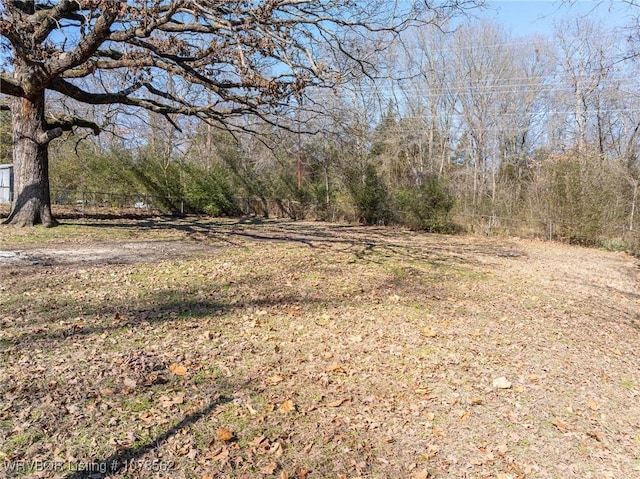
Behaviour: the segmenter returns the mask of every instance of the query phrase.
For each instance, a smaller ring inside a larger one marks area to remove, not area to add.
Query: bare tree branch
[[[234,122],[237,117],[250,115],[269,125],[290,127],[290,121],[280,116],[310,87],[333,85],[352,77],[372,74],[374,67],[373,56],[408,27],[440,21],[454,13],[479,4],[483,0],[408,0],[404,2],[336,0],[317,1],[313,0],[164,0],[142,1],[92,0],[52,0],[22,1],[0,0],[0,31],[6,51],[7,68],[0,74],[2,94],[24,99],[12,103],[14,135],[21,140],[16,147],[16,161],[37,163],[45,160],[48,141],[75,127],[84,127],[99,133],[99,125],[77,115],[52,121],[46,131],[46,91],[55,91],[75,103],[91,105],[122,105],[128,114],[141,109],[161,114],[176,128],[180,126],[175,116],[191,116],[207,122],[249,131],[253,128],[249,122]],[[22,225],[45,218],[52,225],[45,166],[23,169],[28,173],[16,180],[17,195],[25,200],[10,219]],[[39,195],[36,202],[27,201],[30,195]],[[38,212],[31,204],[43,205]]]
[[[26,96],[23,88],[12,80],[2,75],[0,78],[0,92],[7,95],[19,97]]]
[[[66,116],[64,117],[54,117],[47,120],[47,125],[50,129],[59,128],[63,131],[72,131],[74,127],[77,127],[91,129],[94,135],[99,135],[102,129],[97,123],[89,120],[77,117]]]
[[[80,2],[73,0],[62,0],[56,5],[49,8],[39,9],[28,19],[29,22],[38,26],[34,34],[34,43],[40,43],[46,39],[49,34],[59,26],[60,19],[72,19],[83,22],[85,17],[75,14],[80,8]]]
[[[72,52],[63,52],[53,57],[50,61],[46,62],[44,67],[48,74],[48,78],[55,78],[65,71],[75,67],[87,61],[104,42],[110,31],[111,27],[117,18],[118,12],[117,5],[104,8],[102,15],[98,18],[89,34],[86,35]],[[109,2],[113,4],[117,2]]]
[[[40,145],[44,145],[48,144],[52,140],[61,136],[63,131],[61,127],[56,127],[46,130],[40,131],[36,136],[35,141]]]

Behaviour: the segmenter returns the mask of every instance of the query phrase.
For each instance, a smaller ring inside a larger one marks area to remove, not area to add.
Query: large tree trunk
[[[60,129],[47,131],[46,122],[44,116],[44,91],[35,98],[16,98],[11,103],[13,134],[14,188],[14,197],[10,215],[4,223],[19,226],[31,226],[39,224],[49,227],[58,224],[51,214],[48,169],[48,145],[50,141],[61,133]]]

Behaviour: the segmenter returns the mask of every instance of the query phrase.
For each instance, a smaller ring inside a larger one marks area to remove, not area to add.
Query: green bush
[[[115,147],[103,150],[93,143],[86,141],[75,144],[69,140],[65,141],[61,140],[52,144],[50,151],[50,186],[55,200],[62,200],[68,191],[100,192],[122,194],[127,194],[137,187],[136,180],[132,172],[133,159],[130,151]]]
[[[428,176],[420,187],[403,187],[396,190],[395,201],[399,210],[398,216],[399,222],[415,230],[422,230],[430,232],[437,232],[450,233],[455,231],[456,227],[449,219],[449,215],[455,203],[453,195],[436,176]]]
[[[234,215],[238,213],[238,209],[234,201],[232,189],[228,180],[228,175],[222,167],[216,166],[207,169],[184,160],[159,161],[142,157],[134,167],[134,173],[149,195],[155,196],[154,200],[164,209],[174,213],[182,212],[196,214],[207,214],[212,216],[229,215]]]
[[[628,248],[627,244],[621,240],[611,239],[603,240],[600,245],[603,248],[609,251],[615,251],[619,252],[622,251],[626,251]]]
[[[199,167],[183,163],[181,166],[184,178],[184,191],[185,209],[190,212],[197,213],[204,213],[211,216],[232,216],[238,214],[239,210],[233,198],[233,193],[225,171],[219,167],[214,167],[206,171]]]
[[[180,164],[176,161],[155,159],[151,156],[141,156],[136,162],[133,167],[133,172],[136,178],[146,191],[147,194],[154,196],[154,206],[159,207],[163,210],[176,214],[181,212],[183,205],[184,191]]]
[[[363,167],[350,169],[347,173],[347,187],[358,212],[359,220],[366,225],[383,224],[387,224],[391,216],[389,206],[389,196],[386,188],[372,163],[366,163]]]

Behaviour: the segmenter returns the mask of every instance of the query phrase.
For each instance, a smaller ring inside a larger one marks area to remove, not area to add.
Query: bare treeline
[[[586,17],[558,22],[555,33],[546,36],[518,37],[489,22],[472,21],[454,30],[420,27],[385,49],[374,49],[368,61],[376,67],[331,90],[309,88],[287,116],[251,124],[252,135],[245,131],[233,134],[195,123],[183,124],[183,134],[149,116],[126,127],[120,124],[116,134],[85,150],[92,152],[127,151],[139,177],[156,193],[189,194],[188,182],[178,173],[182,165],[215,174],[225,182],[228,195],[288,201],[292,215],[330,219],[357,219],[370,223],[402,222],[416,228],[440,231],[461,227],[501,230],[514,234],[538,234],[586,244],[615,244],[621,240],[631,241],[640,221],[638,213],[640,103],[638,63],[632,52],[631,31],[612,31]],[[57,145],[52,182],[72,166],[63,158],[70,153],[69,139]],[[130,133],[134,128],[138,141],[134,148]]]

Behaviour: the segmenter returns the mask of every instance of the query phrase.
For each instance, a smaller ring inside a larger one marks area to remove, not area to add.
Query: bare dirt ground
[[[51,230],[0,230],[0,458],[9,477],[97,477],[458,478],[640,478],[640,262],[626,254],[520,239],[427,235],[400,230],[314,223],[146,219],[126,221],[77,222]]]

